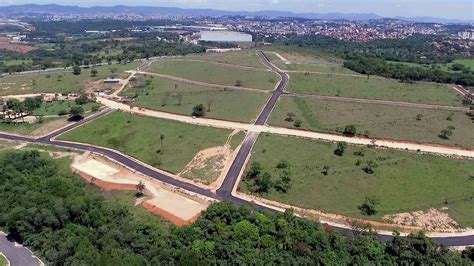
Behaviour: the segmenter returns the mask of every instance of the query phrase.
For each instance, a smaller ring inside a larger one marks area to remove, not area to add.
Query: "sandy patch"
[[[392,215],[385,215],[383,218],[385,221],[401,225],[422,227],[424,229],[428,231],[446,232],[450,232],[454,230],[459,227],[456,221],[455,221],[446,213],[434,208],[432,208],[426,211],[420,211],[401,213],[396,214]]]
[[[234,136],[241,131],[236,128],[228,137],[224,146],[214,147],[200,151],[196,155],[185,167],[178,175],[178,176],[190,179],[204,184],[210,187],[211,189],[218,188],[224,179],[228,169],[231,165],[238,149],[233,151],[230,144]]]
[[[223,146],[215,147],[203,150],[197,153],[190,163],[186,166],[182,172],[177,175],[191,179],[197,179],[207,184],[209,184],[218,178],[223,170],[226,162],[231,153],[230,147],[227,145]]]
[[[97,185],[106,190],[136,190],[136,185],[142,182],[145,186],[145,193],[151,198],[137,200],[136,204],[140,204],[152,212],[169,220],[179,226],[190,224],[196,220],[200,213],[208,207],[209,203],[201,198],[197,198],[184,194],[153,179],[133,172],[123,167],[99,157],[85,153],[84,155],[76,158],[71,166],[73,170],[86,180]]]
[[[40,127],[34,130],[30,135],[33,136],[41,136],[46,135],[69,124],[70,123],[67,119],[63,118],[59,118],[61,119],[56,119],[48,122],[44,122],[44,124]]]

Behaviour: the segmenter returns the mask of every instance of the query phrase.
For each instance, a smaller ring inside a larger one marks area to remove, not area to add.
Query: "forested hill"
[[[237,207],[228,203],[213,204],[192,226],[178,228],[168,224],[159,218],[147,219],[136,213],[138,207],[105,199],[106,192],[102,193],[70,172],[67,160],[55,161],[36,151],[0,153],[0,227],[32,250],[45,262],[52,265],[166,265],[170,264],[187,265],[243,264],[262,265],[267,264],[304,265],[320,264],[341,265],[391,265],[395,264],[406,265],[473,265],[474,250],[460,254],[438,246],[422,235],[405,238],[395,237],[393,241],[386,243],[379,242],[370,235],[362,235],[353,239],[347,239],[337,234],[324,231],[320,224],[295,217],[291,212],[274,215],[252,211],[245,207]]]

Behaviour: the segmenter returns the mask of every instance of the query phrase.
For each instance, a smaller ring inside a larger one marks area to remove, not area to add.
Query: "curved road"
[[[106,156],[116,161],[141,173],[149,176],[163,182],[186,190],[195,193],[219,200],[229,201],[238,205],[244,205],[248,204],[252,205],[255,209],[275,212],[275,210],[233,196],[232,191],[236,184],[239,176],[243,169],[245,163],[258,137],[258,133],[254,132],[249,132],[243,142],[241,148],[229,170],[221,187],[214,194],[212,191],[184,182],[177,180],[172,177],[149,168],[137,161],[116,151],[108,149],[85,144],[67,142],[55,140],[56,137],[66,132],[82,125],[111,112],[111,110],[106,109],[81,121],[71,125],[38,139],[21,136],[0,133],[0,138],[17,141],[44,144],[93,152],[99,154]],[[264,125],[277,102],[279,98],[283,93],[289,79],[287,75],[271,65],[268,59],[262,52],[258,52],[259,57],[265,65],[281,76],[281,80],[274,91],[271,97],[256,120],[255,125]],[[431,238],[436,242],[448,246],[459,246],[474,245],[474,234],[467,236],[437,237]],[[346,235],[354,235],[356,232],[350,229],[333,227],[335,231],[341,232]],[[388,240],[392,236],[380,235],[378,237],[383,240]]]

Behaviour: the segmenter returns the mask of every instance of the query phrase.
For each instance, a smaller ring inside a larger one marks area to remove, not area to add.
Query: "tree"
[[[283,170],[279,177],[279,179],[275,184],[275,190],[281,193],[286,193],[291,187],[291,180],[290,173],[288,169],[284,169],[286,170]]]
[[[79,66],[74,66],[73,69],[73,74],[76,75],[80,75],[81,73],[81,67]]]
[[[343,133],[344,135],[352,137],[356,135],[357,132],[356,129],[355,125],[347,125],[344,130]]]
[[[372,161],[368,161],[366,165],[363,167],[363,171],[368,174],[372,174],[375,173],[375,168],[377,167],[376,163]]]
[[[292,112],[288,112],[287,114],[287,118],[286,116],[285,121],[289,122],[293,122],[295,117],[295,114]]]
[[[271,175],[267,172],[266,172],[261,175],[260,175],[255,179],[255,183],[256,187],[255,188],[255,192],[260,194],[264,193],[268,193],[273,185],[272,181],[271,180]]]
[[[42,101],[43,101],[41,96],[38,96],[34,97],[26,97],[23,103],[24,106],[26,111],[29,113],[33,112],[32,111],[41,107]]]
[[[144,195],[145,185],[142,181],[138,181],[140,182],[135,186],[137,191],[136,196],[139,197],[143,196]]]
[[[160,134],[160,139],[161,149],[163,152],[163,142],[165,138],[164,134]]]
[[[330,168],[327,164],[326,166],[324,166],[321,172],[323,175],[327,176],[329,173]]]
[[[192,116],[197,117],[203,117],[205,116],[205,112],[206,112],[203,104],[199,104],[193,107],[193,109]]]
[[[294,121],[294,125],[296,128],[300,128],[302,125],[302,121],[298,119]]]
[[[358,207],[362,214],[370,216],[377,214],[377,212],[376,208],[379,203],[378,199],[374,197],[366,197],[365,201],[360,205]]]
[[[260,163],[256,162],[253,162],[251,165],[250,170],[247,172],[246,177],[251,179],[255,178],[260,175],[263,169]]]
[[[208,98],[207,103],[207,110],[205,111],[210,112],[211,110],[211,105],[213,104],[214,100],[212,98]]]
[[[78,121],[82,119],[85,113],[84,109],[80,106],[72,106],[69,112],[70,115],[69,120],[74,121]]]
[[[80,94],[78,98],[75,99],[75,103],[79,105],[84,105],[88,103],[89,101],[89,100],[85,94]]]
[[[242,81],[240,80],[236,80],[235,85],[237,87],[241,87],[242,85]]]
[[[343,156],[344,153],[346,148],[347,148],[347,143],[345,142],[338,142],[336,150],[334,150],[334,154],[338,156]]]
[[[95,69],[92,69],[91,71],[91,75],[92,77],[96,77],[98,73],[99,72]]]

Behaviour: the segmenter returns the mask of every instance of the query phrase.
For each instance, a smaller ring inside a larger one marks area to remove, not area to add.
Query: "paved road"
[[[230,168],[222,185],[215,194],[209,190],[198,187],[192,184],[177,180],[172,177],[154,170],[131,158],[116,151],[90,145],[55,140],[54,138],[66,132],[82,125],[111,112],[110,110],[106,109],[79,122],[64,128],[46,136],[38,139],[0,133],[0,138],[18,141],[45,144],[81,150],[85,151],[89,151],[106,156],[115,160],[130,168],[163,182],[186,190],[195,193],[219,200],[226,200],[238,205],[245,205],[249,204],[256,209],[265,211],[276,212],[273,209],[243,200],[232,195],[232,191],[235,185],[254,144],[258,137],[259,132],[249,132],[246,137],[239,152]],[[263,53],[257,54],[267,66],[281,75],[281,81],[273,93],[272,97],[267,103],[265,107],[255,123],[257,125],[264,125],[279,97],[283,92],[288,81],[288,76],[272,66],[266,57]],[[455,246],[474,245],[474,235],[468,236],[434,237],[433,240],[440,244],[451,246]],[[333,229],[347,235],[354,235],[353,230],[342,228],[335,228]],[[386,240],[391,236],[379,235],[379,239]]]
[[[24,266],[35,266],[42,265],[38,258],[33,255],[31,251],[24,247],[15,243],[15,242],[10,240],[6,235],[0,232],[0,252],[4,254],[10,262],[11,266],[15,266],[19,265]]]

